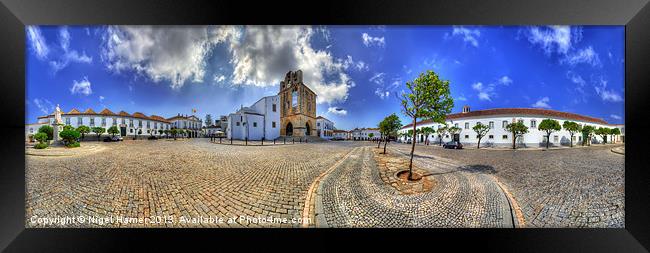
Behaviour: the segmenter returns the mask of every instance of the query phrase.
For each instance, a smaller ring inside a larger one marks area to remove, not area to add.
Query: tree
[[[424,127],[420,129],[421,134],[425,135],[425,144],[428,145],[429,145],[428,139],[430,135],[434,133],[434,129],[431,127]]]
[[[592,126],[589,125],[582,127],[583,141],[583,146],[586,144],[590,145],[591,143],[591,139],[593,132],[594,134],[595,128]]]
[[[573,139],[575,134],[581,131],[582,127],[578,123],[571,121],[564,121],[562,125],[562,127],[570,133],[570,147],[573,147]]]
[[[614,136],[620,135],[621,133],[619,128],[612,128],[610,134],[612,134]]]
[[[117,127],[118,126],[111,126],[107,131],[107,133],[112,135],[113,138],[115,135],[120,133],[120,132]]]
[[[81,125],[76,129],[81,135],[81,139],[83,140],[85,136],[85,134],[86,134],[90,132],[91,132],[91,130],[88,126],[82,125]]]
[[[48,125],[43,125],[38,129],[38,133],[43,133],[47,134],[47,140],[53,140],[53,127]]]
[[[518,137],[522,137],[524,134],[528,132],[528,128],[521,122],[513,122],[515,123],[511,123],[506,126],[506,130],[512,133],[513,145],[513,149],[516,149],[516,140]]]
[[[442,142],[443,138],[447,133],[449,129],[448,128],[446,125],[444,126],[439,127],[436,131],[438,134],[440,145],[441,146],[442,146]]]
[[[543,120],[542,120],[538,127],[539,130],[546,132],[546,149],[548,149],[550,141],[550,135],[552,132],[559,131],[561,130],[561,126],[557,120],[549,119],[545,119]]]
[[[603,140],[603,144],[607,143],[607,135],[611,134],[610,133],[610,129],[608,128],[599,127],[599,128],[594,131],[595,134],[601,136],[601,137]]]
[[[171,128],[170,132],[172,136],[174,139],[175,140],[177,139],[178,129],[174,129],[176,128],[172,129]]]
[[[214,125],[213,124],[212,118],[211,114],[207,114],[205,117],[205,125],[208,126]]]
[[[403,114],[412,118],[413,140],[415,140],[415,134],[417,127],[417,122],[418,118],[422,118],[429,119],[434,122],[444,123],[446,115],[451,112],[454,104],[450,94],[449,81],[440,79],[434,71],[429,70],[419,75],[413,82],[406,82],[407,92],[403,93],[401,101]],[[415,141],[413,141],[410,154],[409,171],[408,179],[412,179],[412,164],[415,147]]]
[[[91,129],[93,133],[97,134],[98,142],[101,138],[101,134],[103,134],[106,130],[105,128],[99,127],[94,127]]]
[[[70,125],[65,125],[63,128],[64,132],[66,130],[74,130],[74,128]]]
[[[168,138],[170,134],[170,130],[166,129],[162,131],[164,132],[166,138]]]
[[[447,129],[449,130],[447,130],[452,137],[452,138],[456,135],[460,133],[462,130],[461,128],[454,126],[451,127]]]
[[[59,133],[59,136],[63,139],[64,145],[70,147],[74,147],[77,142],[76,140],[80,137],[80,133],[72,128],[72,127],[65,129]]]
[[[393,113],[385,118],[384,119],[379,125],[380,131],[383,135],[385,138],[384,146],[384,150],[383,154],[386,154],[386,148],[387,144],[392,136],[396,136],[398,135],[398,131],[400,130],[402,126],[401,121],[398,116]]]
[[[160,129],[158,131],[159,136],[160,134],[161,136],[164,132],[164,130]]]
[[[490,130],[489,126],[487,125],[485,125],[480,122],[479,122],[472,128],[477,134],[478,140],[477,149],[480,149],[480,144],[481,140]]]
[[[368,136],[370,140],[374,137],[374,133],[369,133]]]

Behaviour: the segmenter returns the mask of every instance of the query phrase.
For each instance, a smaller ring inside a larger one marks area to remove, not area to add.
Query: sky
[[[209,113],[213,119],[233,112],[242,106],[249,106],[264,96],[275,95],[286,72],[299,69],[303,71],[304,81],[317,95],[317,114],[333,121],[338,129],[352,129],[356,127],[374,127],[386,116],[396,112],[404,124],[412,122],[402,113],[399,97],[406,89],[405,82],[414,80],[422,72],[432,70],[449,83],[454,103],[453,113],[460,112],[465,104],[473,110],[518,107],[551,109],[601,118],[612,124],[624,124],[624,26],[26,26],[26,123],[36,123],[37,117],[52,113],[57,103],[65,113],[74,108],[134,112],[169,117],[179,114],[192,114],[192,108],[202,120]]]

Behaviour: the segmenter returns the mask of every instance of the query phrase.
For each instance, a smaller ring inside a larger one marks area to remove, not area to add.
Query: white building
[[[147,116],[140,112],[136,112],[132,114],[122,111],[116,114],[109,110],[105,109],[98,113],[91,109],[82,112],[76,109],[73,109],[68,112],[61,114],[61,118],[64,125],[69,125],[75,128],[84,125],[91,128],[96,127],[101,127],[107,130],[112,126],[116,126],[120,132],[118,135],[123,136],[132,136],[136,135],[145,137],[150,135],[159,136],[165,134],[160,132],[171,128],[170,121],[156,115]],[[39,128],[44,125],[52,125],[54,122],[54,114],[38,117],[37,123],[31,124],[27,124],[25,129],[26,137],[28,141],[32,135],[37,133]],[[87,133],[84,138],[96,138],[95,133]],[[104,136],[109,136],[105,132]]]
[[[350,140],[351,138],[351,134],[349,131],[341,130],[333,130],[333,139],[340,140]]]
[[[332,139],[334,135],[334,123],[326,118],[322,117],[323,116],[318,116],[316,120],[317,131],[317,135],[321,138],[326,139]]]
[[[280,135],[280,122],[279,101],[280,97],[277,95],[264,97],[259,100],[250,107],[241,107],[237,112],[229,114],[227,121],[228,126],[226,130],[227,134],[227,138],[238,139],[242,140],[246,139],[251,140],[272,140],[278,138]]]
[[[457,140],[466,145],[476,145],[478,141],[477,134],[472,128],[479,122],[490,127],[489,132],[481,140],[481,146],[501,146],[508,147],[512,146],[512,133],[506,130],[506,125],[516,121],[521,122],[528,127],[528,132],[521,137],[517,137],[516,144],[520,147],[544,147],[546,143],[546,132],[537,129],[543,119],[555,119],[562,125],[564,121],[572,121],[584,126],[588,125],[598,128],[611,128],[615,127],[624,128],[624,125],[612,125],[601,119],[576,114],[545,109],[529,108],[502,108],[470,111],[469,107],[465,106],[462,113],[448,114],[445,122],[448,127],[455,126],[461,128],[461,132],[453,137],[448,133],[440,137],[436,132],[428,137],[430,143],[444,142]],[[571,138],[570,133],[564,129],[551,133],[549,146],[568,146],[572,143],[577,144],[582,143],[582,133],[577,133]],[[435,131],[444,125],[428,120],[417,122],[417,129],[424,127],[432,127]],[[591,143],[602,143],[602,138],[594,133]],[[413,129],[411,123],[402,128],[399,132],[403,133]],[[426,138],[423,134],[418,134],[415,142],[424,142]],[[620,141],[620,137],[616,137],[614,141]],[[608,142],[613,137],[609,136]],[[403,141],[407,139],[402,137]]]
[[[351,135],[353,140],[368,140],[373,139],[381,137],[380,136],[379,128],[356,128],[352,130],[351,131]],[[372,134],[372,137],[370,137],[370,134]]]
[[[178,114],[178,115],[167,119],[171,124],[172,129],[182,129],[186,131],[185,136],[190,137],[200,137],[201,135],[202,124],[200,119],[194,115],[190,115],[190,116]]]

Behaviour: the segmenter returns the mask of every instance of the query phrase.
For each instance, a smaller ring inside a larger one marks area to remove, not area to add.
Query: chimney
[[[466,113],[470,112],[470,107],[467,105],[463,106],[463,108],[462,113]]]

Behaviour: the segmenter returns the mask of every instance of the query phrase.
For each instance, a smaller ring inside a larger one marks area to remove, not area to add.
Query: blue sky
[[[174,26],[28,26],[26,30],[26,83],[26,123],[34,123],[37,117],[52,112],[57,103],[66,112],[73,108],[101,110],[105,107],[115,112],[122,110],[170,117],[179,113],[189,115],[194,108],[201,119],[209,112],[214,118],[231,113],[242,105],[250,105],[263,96],[276,94],[280,81],[288,70],[303,69],[305,83],[318,94],[317,113],[334,121],[337,128],[372,127],[390,113],[398,113],[404,124],[411,122],[401,113],[398,95],[405,90],[405,83],[426,70],[433,70],[450,83],[455,106],[451,112],[460,112],[463,105],[469,105],[473,110],[508,107],[529,107],[546,108],[602,118],[611,123],[624,123],[624,26],[547,26],[541,27],[519,26],[325,26],[304,27]]]

